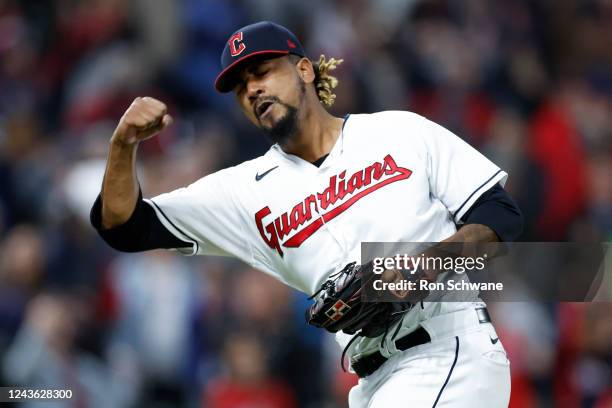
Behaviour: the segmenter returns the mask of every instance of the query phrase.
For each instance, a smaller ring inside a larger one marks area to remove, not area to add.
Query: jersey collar
[[[322,171],[328,167],[337,157],[341,156],[344,150],[344,139],[346,131],[348,119],[350,114],[345,115],[340,134],[331,150],[329,154],[322,164],[318,167],[307,161],[295,155],[284,152],[278,144],[273,145],[270,150],[273,154],[302,168],[309,171],[316,171],[314,172]]]

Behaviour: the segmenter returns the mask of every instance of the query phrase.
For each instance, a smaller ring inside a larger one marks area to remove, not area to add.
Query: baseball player
[[[334,100],[333,90],[338,80],[329,74],[342,60],[321,58],[313,64],[294,33],[272,22],[261,22],[238,29],[229,37],[221,56],[222,69],[214,85],[219,92],[233,92],[245,116],[275,142],[265,155],[206,176],[188,186],[148,199],[143,199],[136,173],[136,153],[139,143],[154,136],[173,122],[164,103],[149,97],[137,98],[125,112],[112,136],[101,193],[92,209],[91,222],[108,244],[119,250],[131,252],[160,248],[173,249],[188,255],[231,255],[311,296],[332,275],[360,259],[360,242],[481,242],[512,241],[521,233],[521,213],[503,189],[507,174],[450,131],[416,114],[403,111],[389,111],[370,114],[352,114],[338,119],[325,110]],[[337,339],[346,349],[351,368],[361,379],[349,394],[349,407],[507,407],[510,389],[509,363],[483,302],[422,302],[406,311],[392,326],[394,336],[357,337],[338,331]]]

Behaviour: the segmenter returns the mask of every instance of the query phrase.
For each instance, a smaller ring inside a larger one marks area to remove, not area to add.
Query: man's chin
[[[271,131],[278,125],[278,121],[270,118],[266,118],[263,120],[258,120],[259,124],[259,127],[263,130],[267,132]]]
[[[272,124],[268,122],[266,123],[265,124],[260,122],[259,124],[259,128],[264,132],[267,134],[270,134],[275,132],[275,125],[277,124],[272,123]]]
[[[297,132],[297,110],[292,107],[286,107],[285,112],[281,115],[277,112],[271,112],[263,118],[259,120],[260,127],[274,143],[282,144],[291,138]]]

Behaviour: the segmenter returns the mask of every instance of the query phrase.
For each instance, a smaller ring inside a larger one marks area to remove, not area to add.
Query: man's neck
[[[289,141],[280,146],[287,153],[295,155],[309,162],[313,162],[330,152],[341,132],[342,128],[343,120],[333,116],[326,111],[318,102],[311,110],[305,112],[304,117],[300,119],[300,125],[297,134]]]

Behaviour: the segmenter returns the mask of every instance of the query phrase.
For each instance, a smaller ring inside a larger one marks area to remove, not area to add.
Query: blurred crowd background
[[[612,238],[612,0],[459,0],[437,1],[397,0],[232,0],[0,0],[0,384],[73,389],[75,397],[69,407],[345,407],[347,391],[357,379],[339,369],[340,350],[331,336],[306,326],[302,313],[309,301],[302,295],[237,262],[223,258],[183,257],[163,251],[126,255],[107,248],[89,224],[89,209],[99,190],[109,138],[119,118],[135,96],[150,95],[165,101],[176,120],[172,128],[140,147],[140,179],[146,197],[185,185],[204,175],[263,153],[270,145],[241,115],[231,95],[218,95],[212,86],[225,40],[237,27],[266,18],[292,28],[315,60],[321,54],[345,60],[337,72],[340,83],[333,111],[337,115],[395,109],[415,111],[443,124],[481,150],[510,174],[507,188],[524,211],[526,227],[521,241],[606,242]],[[612,407],[612,304],[576,304],[505,303],[491,306],[497,329],[512,361],[512,407]]]

